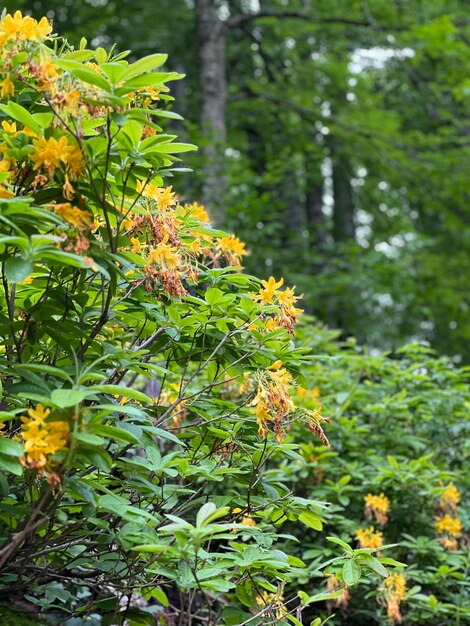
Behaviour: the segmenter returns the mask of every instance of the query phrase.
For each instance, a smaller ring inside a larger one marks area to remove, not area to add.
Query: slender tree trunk
[[[226,121],[225,116],[226,110],[227,88],[225,71],[226,57],[226,25],[220,18],[217,5],[215,0],[196,0],[195,5],[199,43],[200,84],[201,102],[200,123],[205,139],[202,151],[204,163],[203,172],[202,201],[211,211],[216,222],[222,222],[225,214],[226,186],[225,162]]]
[[[336,242],[346,242],[355,239],[354,208],[354,203],[352,183],[351,184],[352,172],[351,165],[349,159],[340,148],[332,141],[331,147],[333,190],[334,203],[333,224],[333,237]]]
[[[318,253],[322,251],[326,243],[327,233],[326,217],[322,210],[323,202],[323,175],[321,169],[321,161],[320,157],[316,158],[305,156],[306,183],[305,208],[306,219],[309,235],[309,247],[311,252]]]

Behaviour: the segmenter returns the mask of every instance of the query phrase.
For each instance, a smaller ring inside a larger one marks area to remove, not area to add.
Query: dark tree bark
[[[305,161],[306,179],[305,210],[306,218],[309,235],[309,247],[312,252],[319,252],[324,249],[327,236],[327,232],[326,217],[322,210],[323,202],[323,176],[321,170],[321,162],[320,158],[315,159],[306,155]]]
[[[220,19],[217,5],[215,0],[196,0],[195,5],[199,43],[200,84],[201,102],[200,123],[205,139],[202,150],[203,158],[203,173],[202,202],[211,210],[215,221],[220,223],[223,219],[225,211],[226,187],[225,162],[226,121],[225,117],[226,111],[227,88],[225,71],[226,57],[226,23]]]
[[[331,142],[332,175],[333,185],[334,208],[333,217],[333,237],[335,241],[339,243],[354,240],[355,236],[354,211],[354,203],[353,190],[351,181],[352,175],[352,170],[349,158],[335,142]]]

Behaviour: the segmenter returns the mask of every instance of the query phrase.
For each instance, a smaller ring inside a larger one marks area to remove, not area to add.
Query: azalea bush
[[[344,589],[344,582],[333,576],[325,577],[325,587],[330,590],[343,589],[342,595],[325,603],[323,617],[334,614],[329,623],[355,625],[369,623],[418,625],[465,624],[469,619],[468,569],[470,564],[468,500],[469,470],[469,369],[456,367],[447,358],[438,358],[424,346],[410,345],[390,354],[369,354],[352,341],[339,343],[337,332],[313,325],[304,325],[298,331],[300,341],[311,347],[316,356],[305,373],[317,386],[310,389],[297,388],[296,398],[311,406],[328,405],[335,427],[330,449],[306,439],[301,445],[303,460],[299,463],[285,461],[281,470],[298,494],[330,502],[331,506],[323,513],[326,534],[334,535],[353,548],[375,548],[394,544],[390,554],[404,566],[384,580],[371,576],[353,588]],[[324,576],[322,565],[326,558],[334,558],[333,546],[322,538],[303,534],[296,553],[308,565],[295,581],[302,586],[317,585]]]
[[[326,591],[321,583],[301,589],[295,582],[306,565],[297,555],[296,536],[280,529],[284,516],[297,528],[319,533],[328,505],[315,496],[301,495],[289,486],[290,472],[279,471],[286,459],[302,464],[300,446],[306,436],[317,445],[328,445],[321,409],[295,396],[298,385],[312,385],[304,376],[312,351],[293,342],[297,295],[279,279],[259,280],[242,272],[245,245],[234,236],[212,228],[207,210],[172,187],[170,179],[185,169],[179,155],[194,149],[164,130],[168,122],[177,118],[167,83],[183,76],[162,70],[167,55],[157,53],[131,63],[125,53],[88,48],[84,38],[77,50],[52,33],[52,26],[46,18],[37,21],[18,12],[1,18],[0,245],[2,284],[0,294],[0,374],[2,382],[0,456],[0,603],[3,620],[66,625],[217,624],[304,623],[303,612],[315,603],[341,596],[343,589]],[[353,584],[360,574],[377,571],[384,579],[389,574],[373,549],[351,550],[333,536],[331,572],[343,584]]]

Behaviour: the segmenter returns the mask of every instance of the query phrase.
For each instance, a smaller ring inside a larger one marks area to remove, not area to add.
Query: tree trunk
[[[323,202],[323,175],[321,169],[321,161],[320,157],[316,158],[306,156],[305,160],[306,182],[305,209],[309,238],[309,247],[312,253],[320,253],[324,248],[326,242],[327,232],[326,217],[322,210]]]
[[[352,169],[349,159],[335,142],[331,142],[332,174],[334,204],[333,223],[333,237],[335,241],[339,243],[354,240],[355,236],[354,211],[354,205],[353,190],[351,181],[352,175]]]
[[[203,172],[202,201],[212,213],[216,222],[222,223],[225,212],[226,189],[225,158],[226,123],[225,116],[226,109],[227,89],[225,72],[226,52],[226,25],[220,18],[217,5],[215,0],[196,0],[195,5],[199,43],[199,68],[201,101],[200,122],[204,138],[204,142],[202,150],[203,160]]]

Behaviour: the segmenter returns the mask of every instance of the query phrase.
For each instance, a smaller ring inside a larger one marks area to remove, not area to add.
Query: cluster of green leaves
[[[383,529],[376,524],[374,529],[382,531],[384,544],[394,545],[390,555],[405,565],[407,589],[402,609],[403,623],[439,626],[443,623],[464,624],[469,618],[468,568],[470,561],[465,532],[460,536],[458,549],[448,550],[440,544],[434,521],[440,514],[438,503],[445,486],[453,482],[463,497],[457,510],[464,529],[469,527],[468,507],[469,459],[468,412],[470,398],[468,388],[469,368],[455,368],[446,358],[438,358],[430,351],[415,343],[391,354],[369,354],[352,342],[344,344],[338,343],[338,333],[316,326],[304,326],[298,333],[304,343],[311,346],[316,356],[306,375],[320,386],[320,401],[328,410],[334,424],[334,435],[330,449],[320,448],[313,442],[302,444],[303,463],[284,462],[279,471],[290,475],[291,483],[299,494],[324,500],[332,504],[323,513],[327,532],[340,539],[346,551],[357,545],[356,532],[375,524],[364,517],[364,499],[367,494],[385,494],[390,500],[389,520]],[[374,600],[380,583],[377,576],[375,582],[364,582],[350,591],[349,605],[336,609],[332,624],[388,623],[386,611]],[[325,558],[335,558],[331,543],[303,533],[297,554],[307,565],[295,582],[316,585],[323,573]],[[359,566],[354,570],[351,565],[344,578],[349,584],[360,574]],[[361,556],[354,557],[360,564]]]

